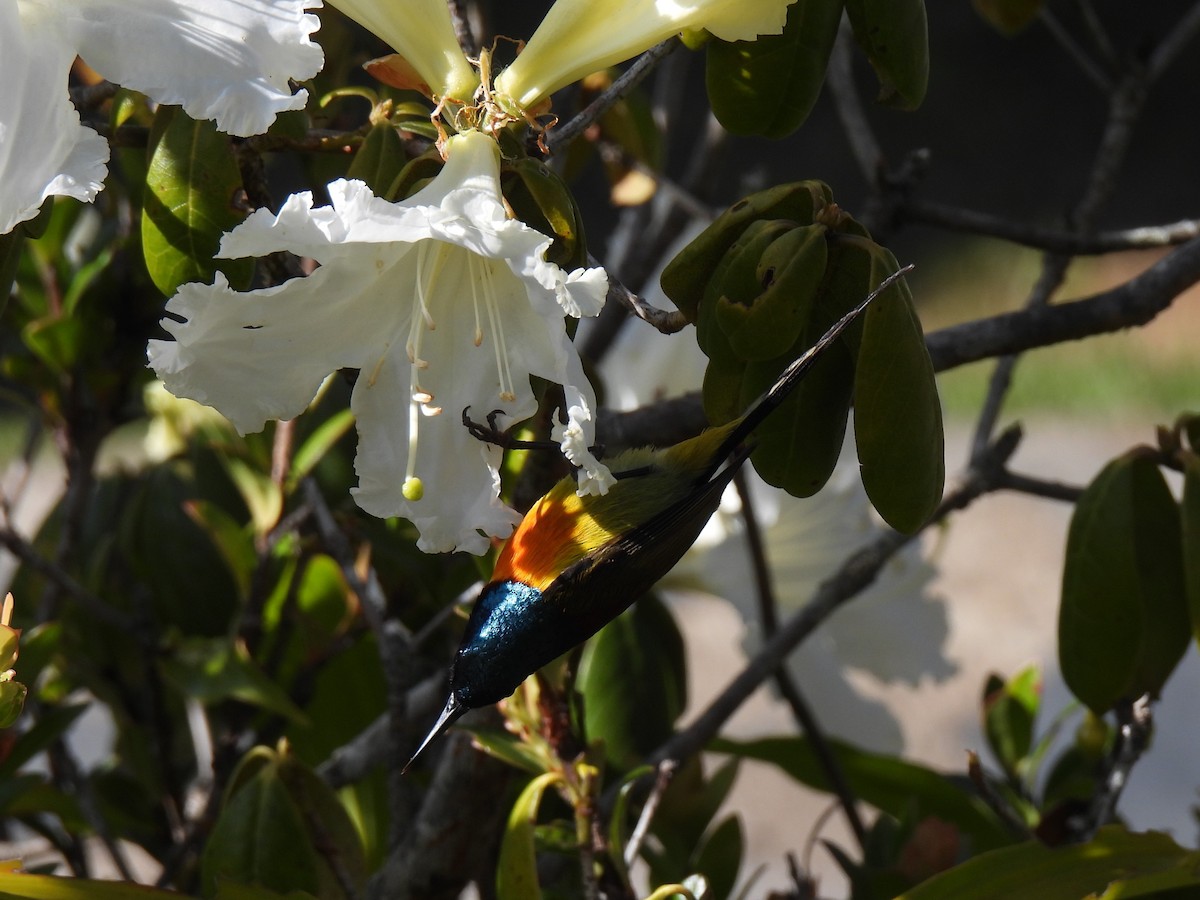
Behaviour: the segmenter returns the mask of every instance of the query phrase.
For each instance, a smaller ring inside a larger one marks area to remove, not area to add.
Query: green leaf
[[[78,318],[62,318],[56,315],[30,321],[22,331],[22,338],[27,347],[44,363],[58,375],[66,375],[75,367],[85,349],[88,340],[91,336],[87,322]]]
[[[346,898],[345,886],[328,861],[336,858],[339,871],[351,879],[351,889],[363,886],[366,872],[361,846],[350,818],[332,790],[319,777],[287,751],[257,747],[244,757],[228,785],[222,811],[204,852],[202,878],[206,895],[212,895],[217,887],[227,882],[259,885],[278,892],[304,891],[327,900]]]
[[[1058,654],[1065,682],[1075,695],[1097,714],[1102,714],[1123,698],[1131,700],[1146,692],[1157,694],[1185,651],[1191,632],[1184,582],[1182,539],[1179,510],[1158,467],[1145,452],[1136,449],[1109,463],[1085,490],[1073,514],[1068,535],[1058,627]]]
[[[735,814],[724,819],[706,838],[696,858],[695,870],[704,876],[708,884],[708,897],[719,900],[732,896],[743,857],[744,837],[740,820]]]
[[[983,699],[984,730],[991,750],[1007,775],[1015,780],[1020,776],[1021,763],[1030,754],[1037,712],[1039,707],[1042,682],[1040,672],[1036,665],[1029,665],[1007,682],[993,675],[988,680]]]
[[[186,896],[179,893],[126,882],[60,877],[46,875],[24,874],[18,872],[19,861],[11,860],[0,864],[0,896],[7,898],[30,898],[34,900],[180,900]]]
[[[586,242],[582,216],[571,191],[559,175],[539,160],[524,157],[505,164],[501,177],[502,192],[517,217],[533,228],[553,239],[553,243],[546,255],[546,259],[569,271],[587,264]]]
[[[512,809],[502,839],[496,877],[496,895],[499,900],[540,900],[542,894],[537,874],[535,843],[536,820],[544,791],[563,777],[558,772],[547,772],[531,780],[522,791]]]
[[[929,73],[928,33],[924,0],[846,0],[846,11],[857,42],[867,55],[880,83],[878,102],[889,106],[910,110],[918,107],[925,96]]]
[[[308,476],[325,455],[336,445],[338,441],[354,427],[355,419],[352,411],[348,408],[340,410],[332,415],[313,431],[296,450],[288,474],[286,489],[289,495],[304,478]]]
[[[651,828],[660,846],[659,852],[644,844],[641,853],[651,865],[651,878],[653,883],[675,882],[685,874],[695,871],[695,862],[703,837],[735,783],[741,761],[735,757],[728,760],[706,779],[701,762],[695,758],[678,770],[662,799]]]
[[[630,795],[640,779],[654,774],[655,770],[652,766],[644,765],[631,770],[620,780],[620,784],[609,821],[608,846],[608,853],[611,863],[624,885],[629,886],[630,875],[624,859],[628,836],[627,829],[628,808]]]
[[[897,818],[911,815],[914,803],[921,815],[934,815],[956,826],[971,839],[976,852],[1011,843],[1010,834],[974,791],[935,771],[888,756],[864,751],[838,741],[830,741],[831,747],[847,779],[851,791],[858,797]],[[710,750],[771,763],[802,784],[827,792],[831,789],[817,756],[806,739],[799,737],[779,737],[740,742],[721,739],[710,743]]]
[[[843,9],[843,0],[796,0],[788,7],[786,24],[782,34],[761,36],[753,41],[724,42],[715,39],[708,44],[706,60],[706,84],[713,113],[726,129],[736,134],[782,138],[796,130],[807,118],[819,96]]]
[[[237,582],[211,535],[188,513],[188,506],[201,491],[191,468],[177,461],[150,470],[142,479],[122,516],[119,535],[120,546],[136,577],[144,583],[154,604],[155,612],[164,624],[176,625],[186,634],[218,635],[226,633],[240,595]]]
[[[1093,896],[1155,874],[1171,872],[1174,885],[1200,886],[1200,853],[1186,851],[1165,834],[1157,832],[1133,833],[1120,826],[1107,826],[1089,843],[1049,848],[1035,841],[995,850],[975,857],[901,895],[897,900],[955,900],[968,896],[973,900],[1058,900]],[[1105,892],[1104,897],[1129,897],[1137,894]]]
[[[545,773],[546,766],[544,754],[530,748],[528,744],[509,732],[483,728],[470,728],[461,725],[457,727],[470,733],[474,741],[483,752],[513,767],[526,772],[535,777]]]
[[[905,278],[895,282],[866,310],[854,384],[854,429],[864,489],[876,509],[890,526],[909,535],[926,523],[941,500],[945,479],[944,440],[941,407],[932,365]],[[878,285],[885,277],[899,269],[894,257],[886,249],[873,245],[873,285]]]
[[[575,688],[584,695],[585,725],[588,740],[603,739],[608,761],[622,770],[633,766],[672,734],[674,724],[686,706],[686,667],[682,637],[670,612],[655,596],[649,594],[608,625],[586,644],[578,669]]]
[[[346,173],[346,178],[362,180],[378,196],[383,196],[409,162],[404,145],[394,125],[390,121],[384,120],[374,124],[357,151]]]
[[[7,728],[14,724],[21,714],[28,691],[27,685],[8,679],[7,681],[0,681],[0,729]]]
[[[1200,456],[1190,454],[1185,457],[1183,494],[1181,507],[1182,517],[1182,541],[1186,588],[1193,632],[1200,642]]]
[[[186,695],[205,703],[234,699],[269,711],[298,723],[306,723],[306,717],[281,688],[257,667],[242,643],[231,643],[227,638],[188,638],[163,664],[165,673]]]
[[[211,283],[217,270],[223,272],[236,289],[248,288],[253,271],[253,259],[216,260],[220,237],[241,221],[245,214],[235,205],[243,184],[229,137],[217,131],[212,121],[195,122],[176,107],[161,106],[156,115],[149,146],[149,163],[143,196],[142,239],[147,268],[156,286],[168,297],[182,284],[195,281]]]
[[[799,224],[811,224],[815,212],[832,202],[832,195],[827,185],[815,179],[775,186],[752,194],[733,204],[670,261],[663,271],[660,282],[665,293],[692,323],[697,323],[699,308],[714,274],[728,250],[755,221],[785,218]]]

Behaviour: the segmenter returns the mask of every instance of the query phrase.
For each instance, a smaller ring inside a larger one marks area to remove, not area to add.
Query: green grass
[[[1200,294],[1194,291],[1177,299],[1172,306],[1147,326],[1031,351],[1020,357],[1005,405],[1006,412],[1017,414],[1058,414],[1102,420],[1154,419],[1167,424],[1183,411],[1200,411]],[[992,243],[973,243],[951,254],[942,254],[919,267],[921,278],[913,282],[926,330],[1019,308],[1037,275],[1039,254]],[[1077,259],[1056,302],[1087,296],[1127,280],[1154,260],[1146,254],[1121,254],[1100,258]],[[940,374],[938,383],[947,417],[970,418],[979,412],[995,362],[983,361]]]

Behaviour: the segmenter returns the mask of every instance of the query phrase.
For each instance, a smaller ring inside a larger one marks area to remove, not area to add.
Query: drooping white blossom
[[[490,536],[506,536],[519,517],[498,500],[500,449],[473,437],[461,421],[465,409],[477,423],[498,409],[500,426],[527,418],[538,408],[529,377],[538,376],[564,386],[568,419],[558,438],[581,471],[581,490],[605,490],[612,476],[591,454],[595,398],[565,327],[564,314],[591,316],[599,313],[608,285],[602,269],[566,272],[544,259],[551,239],[506,214],[499,188],[499,150],[493,138],[471,131],[448,140],[446,165],[426,187],[405,201],[390,203],[374,196],[361,181],[336,181],[328,187],[332,206],[314,208],[311,193],[292,195],[277,215],[260,209],[223,239],[220,256],[252,256],[287,250],[321,263],[312,274],[271,288],[238,293],[218,274],[215,285],[187,284],[168,302],[166,311],[187,321],[163,321],[175,340],[150,343],[150,363],[172,392],[218,408],[243,433],[261,429],[266,420],[293,418],[305,409],[325,376],[339,368],[359,369],[351,400],[359,435],[356,502],[373,515],[406,517],[420,529],[422,550],[484,552]],[[405,483],[424,489],[405,493]]]
[[[77,55],[105,78],[146,94],[156,102],[181,105],[195,119],[215,119],[220,130],[243,136],[265,132],[279,112],[304,107],[306,92],[292,93],[288,80],[310,79],[323,66],[323,53],[309,38],[320,22],[305,10],[320,8],[320,0],[0,0],[0,155],[0,235],[33,216],[47,197],[64,195],[90,202],[102,187],[108,156],[107,141],[82,124],[68,97],[68,72]]]

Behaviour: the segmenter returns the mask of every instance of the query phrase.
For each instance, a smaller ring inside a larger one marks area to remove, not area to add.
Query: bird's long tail
[[[786,367],[772,386],[754,401],[725,438],[713,458],[718,466],[739,446],[762,421],[784,401],[821,355],[842,333],[846,328],[858,318],[877,297],[914,268],[911,264],[901,268],[884,279],[864,300],[830,327],[816,343]]]

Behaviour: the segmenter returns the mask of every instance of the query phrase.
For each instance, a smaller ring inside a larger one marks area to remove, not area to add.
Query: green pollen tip
[[[405,479],[402,489],[402,494],[405,499],[411,502],[416,502],[422,499],[424,494],[424,488],[423,483],[420,478],[414,477],[410,477]]]

